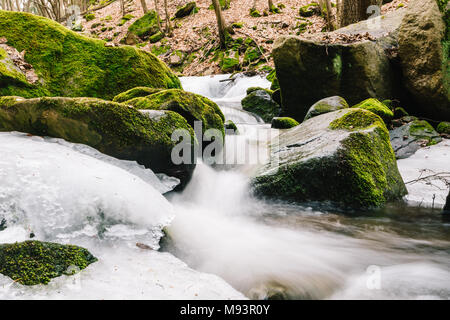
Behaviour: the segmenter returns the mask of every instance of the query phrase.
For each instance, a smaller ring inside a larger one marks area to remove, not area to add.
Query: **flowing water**
[[[160,195],[173,189],[178,181],[163,175],[157,175],[133,162],[118,160],[104,155],[88,147],[54,139],[34,137],[19,133],[0,133],[0,243],[26,240],[33,234],[35,239],[80,245],[89,249],[100,260],[73,277],[61,276],[46,286],[23,287],[0,274],[0,298],[79,298],[108,299],[113,298],[174,299],[230,299],[247,297],[256,299],[279,298],[308,299],[375,299],[379,298],[450,299],[450,224],[442,221],[437,210],[412,208],[396,203],[382,210],[350,216],[337,213],[331,209],[314,206],[267,202],[251,198],[248,185],[251,176],[265,159],[267,142],[278,134],[256,116],[242,110],[240,103],[248,87],[271,85],[262,77],[241,77],[231,82],[224,76],[182,78],[183,89],[210,97],[219,104],[226,117],[237,124],[239,134],[226,136],[225,156],[227,165],[208,166],[199,162],[191,181],[183,192]],[[162,242],[163,251],[143,250],[135,246],[137,242],[158,249],[163,227],[167,235]],[[262,156],[253,162],[247,157],[262,150]]]

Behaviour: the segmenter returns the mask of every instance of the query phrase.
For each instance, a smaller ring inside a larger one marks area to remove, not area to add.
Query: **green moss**
[[[228,50],[220,53],[220,66],[222,71],[225,72],[232,72],[236,70],[240,69],[239,53],[236,51],[232,50]]]
[[[319,4],[315,2],[310,2],[312,3],[300,7],[299,11],[299,15],[302,17],[310,17],[316,14],[320,13],[320,9]]]
[[[225,129],[229,131],[227,132],[226,130],[226,133],[238,134],[239,132],[237,127],[235,123],[231,120],[227,120],[224,124]]]
[[[330,129],[337,130],[339,129],[344,130],[352,131],[361,130],[367,129],[373,126],[385,127],[385,126],[381,118],[377,115],[367,110],[361,109],[356,109],[346,113],[344,116],[337,119],[330,123]]]
[[[249,87],[248,89],[247,87],[246,94],[248,95],[255,91],[260,90],[266,91],[269,95],[272,95],[273,94],[273,90],[263,88],[259,87]]]
[[[0,245],[0,273],[4,274],[20,284],[27,285],[48,284],[52,278],[58,277],[64,274],[71,275],[75,271],[70,271],[70,267],[74,266],[81,270],[86,268],[90,264],[98,261],[88,250],[74,245],[63,245],[55,243],[42,242],[38,241],[26,241],[21,243],[7,244]]]
[[[160,31],[158,25],[158,16],[155,10],[150,10],[143,16],[132,23],[128,28],[128,32],[134,34],[140,38],[145,39],[153,35],[158,33]]]
[[[45,18],[26,13],[0,11],[0,37],[6,37],[9,45],[14,46],[19,52],[26,50],[25,58],[28,63],[32,64],[42,82],[40,92],[22,90],[23,86],[10,85],[18,90],[0,87],[0,95],[15,95],[29,97],[46,95],[55,96],[67,96],[72,97],[81,96],[96,97],[110,99],[119,93],[138,86],[144,86],[168,88],[177,88],[181,87],[179,80],[161,61],[151,54],[128,46],[118,47],[105,47],[105,42],[85,37],[69,30],[57,23]]]
[[[95,14],[91,13],[87,14],[84,16],[84,17],[86,21],[90,21],[95,19],[96,15],[95,17]]]
[[[175,14],[175,18],[182,18],[187,16],[191,14],[194,14],[198,12],[198,9],[195,2],[193,1],[191,2],[189,2],[183,6],[182,6],[179,8],[177,10]]]
[[[254,8],[251,8],[249,12],[251,17],[261,17],[261,15],[259,11]]]
[[[376,114],[382,118],[386,123],[390,122],[394,116],[393,112],[385,105],[378,100],[373,98],[370,98],[352,107],[355,108],[359,108],[368,110]]]
[[[203,125],[203,131],[210,129],[219,129],[223,134],[224,128],[224,116],[217,104],[205,97],[178,89],[169,89],[144,97],[138,97],[125,102],[130,105],[132,105],[139,109],[168,110],[176,112],[185,118],[189,124],[194,127],[194,121],[202,121]]]
[[[259,116],[266,122],[271,122],[272,118],[279,115],[281,110],[278,104],[272,100],[271,95],[265,90],[256,90],[247,95],[241,102],[242,106],[245,111],[251,112]]]
[[[119,102],[119,103],[127,101],[137,97],[144,97],[160,91],[164,89],[157,88],[141,87],[137,87],[124,92],[119,94],[113,98],[114,103],[115,102]]]
[[[294,119],[287,117],[276,117],[272,119],[271,126],[272,128],[281,129],[288,129],[296,126],[300,124]]]
[[[274,69],[270,71],[266,78],[266,79],[272,83],[270,90],[276,90],[280,88],[276,74],[276,70]]]
[[[437,132],[440,133],[450,135],[450,122],[442,122],[438,124],[437,128]]]
[[[441,141],[442,141],[442,139],[434,129],[427,121],[423,120],[415,120],[408,124],[410,125],[409,130],[409,134],[417,139],[423,140],[427,140],[428,142],[427,146],[428,145],[433,145]]]
[[[150,37],[149,39],[150,43],[155,43],[161,40],[165,37],[165,34],[162,32],[157,32],[157,33],[151,36]]]
[[[249,64],[258,60],[262,55],[261,51],[257,48],[253,47],[248,47],[244,55],[244,64]]]
[[[244,24],[241,22],[236,22],[231,25],[232,27],[233,28],[238,29],[242,28]]]

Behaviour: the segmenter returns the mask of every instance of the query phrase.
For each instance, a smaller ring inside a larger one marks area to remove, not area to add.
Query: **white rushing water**
[[[249,86],[269,87],[270,83],[262,77],[238,77],[234,82],[224,81],[228,75],[210,77],[195,77],[181,78],[184,89],[207,96],[217,102],[227,118],[237,122],[239,134],[226,136],[226,159],[244,156],[240,165],[210,167],[202,163],[198,164],[191,181],[183,192],[168,194],[168,201],[162,194],[172,189],[179,182],[172,178],[156,174],[133,162],[114,159],[86,146],[69,143],[59,139],[40,138],[18,133],[0,133],[0,223],[4,218],[8,227],[0,232],[0,244],[26,240],[34,233],[35,239],[80,245],[92,252],[100,260],[74,276],[62,276],[52,280],[48,286],[25,287],[0,274],[0,299],[34,298],[141,299],[241,299],[246,297],[260,299],[272,297],[330,299],[450,299],[450,224],[442,222],[436,212],[415,210],[405,206],[391,206],[371,216],[350,217],[309,207],[283,203],[269,203],[252,198],[249,192],[249,178],[260,163],[246,164],[245,153],[253,154],[261,148],[266,152],[269,138],[278,134],[257,117],[242,110],[240,102]],[[414,176],[428,163],[427,154],[447,155],[445,145],[435,145],[432,149],[399,163],[401,174]],[[415,186],[408,187],[413,195],[428,194],[428,189]],[[164,226],[169,236],[164,239],[162,246],[165,252],[157,251]],[[156,250],[144,250],[136,246],[137,242],[147,245]],[[432,170],[440,170],[439,161],[435,161]]]
[[[168,228],[172,243],[168,248],[191,266],[202,271],[217,274],[251,298],[266,298],[270,296],[279,296],[296,298],[363,299],[395,298],[399,299],[450,298],[450,239],[447,235],[450,225],[442,223],[438,218],[433,224],[428,221],[419,227],[423,233],[418,234],[416,225],[421,221],[405,223],[387,213],[385,218],[347,218],[341,215],[316,211],[311,208],[284,204],[271,204],[252,199],[248,192],[249,170],[215,170],[203,164],[199,164],[190,183],[182,194],[172,197],[178,215]],[[271,84],[261,77],[245,78],[241,77],[233,83],[220,81],[228,76],[182,78],[183,87],[187,90],[207,96],[217,102],[227,117],[239,118],[235,114],[242,112],[240,102],[248,87],[258,85],[266,88]],[[267,125],[244,120],[238,124],[239,131],[242,127],[254,129],[240,132],[241,139],[248,145],[258,130],[270,130]],[[226,138],[226,149],[233,147],[240,136],[231,135]],[[439,239],[433,239],[436,231]]]

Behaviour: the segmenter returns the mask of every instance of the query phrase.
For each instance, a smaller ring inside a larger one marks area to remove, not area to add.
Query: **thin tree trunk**
[[[273,3],[273,1],[272,0],[268,0],[268,8],[270,12],[274,6]]]
[[[125,0],[120,0],[120,3],[122,16],[125,16]]]
[[[142,9],[145,15],[148,11],[148,8],[146,4],[146,1],[144,0],[140,0],[142,8]]]
[[[342,8],[339,26],[343,27],[353,23],[368,19],[369,15],[367,12],[368,8],[373,5],[380,5],[380,0],[342,0]]]
[[[212,0],[212,2],[215,12],[217,21],[220,44],[221,49],[222,48],[226,48],[226,42],[225,25],[225,21],[223,17],[220,4],[218,0]]]
[[[169,36],[171,36],[172,31],[172,27],[170,21],[170,16],[169,16],[167,0],[164,0],[165,17],[166,33]]]
[[[154,0],[155,9],[156,15],[157,23],[159,30],[163,30],[161,28],[160,20],[159,9],[159,5],[158,0]]]

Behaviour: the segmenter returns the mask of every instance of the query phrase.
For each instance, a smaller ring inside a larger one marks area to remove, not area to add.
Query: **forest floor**
[[[173,69],[184,76],[219,74],[224,72],[220,67],[216,56],[208,54],[218,46],[217,26],[215,14],[211,7],[211,0],[196,0],[198,12],[189,16],[171,21],[174,30],[172,37],[166,37],[157,43],[142,42],[137,44],[141,49],[155,53]],[[260,69],[264,66],[274,67],[270,54],[275,39],[280,36],[287,35],[297,35],[304,36],[325,31],[326,25],[325,20],[319,15],[315,15],[305,18],[299,16],[299,8],[311,2],[311,0],[274,0],[275,5],[283,5],[280,13],[269,13],[265,17],[262,12],[267,11],[267,0],[257,0],[257,10],[261,13],[262,17],[251,17],[249,12],[254,0],[231,0],[230,8],[224,10],[223,14],[227,25],[237,23],[242,27],[233,29],[235,33],[232,38],[251,38],[264,53],[257,65],[240,66],[241,71],[252,69]],[[134,21],[144,14],[139,1],[135,0],[126,2],[126,14],[131,14],[133,18],[120,25],[123,21],[120,6],[120,1],[114,1],[109,6],[93,12],[96,17],[90,21],[83,20],[83,32],[87,35],[100,38],[120,46],[120,41],[126,36],[128,28]],[[407,5],[409,0],[395,0],[382,6],[382,14]],[[173,17],[178,7],[186,4],[191,0],[169,0],[169,16]],[[163,27],[165,17],[163,5],[163,1],[159,1],[158,11],[160,15]],[[146,1],[149,10],[154,10],[155,2],[151,0]],[[174,60],[174,53],[183,58]]]

